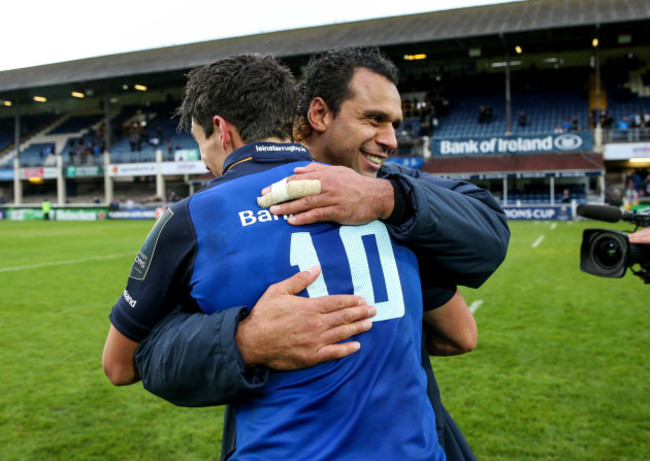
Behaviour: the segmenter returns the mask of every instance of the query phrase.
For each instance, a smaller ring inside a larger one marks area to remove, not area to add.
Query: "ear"
[[[230,143],[231,137],[229,130],[229,124],[222,116],[214,115],[212,121],[216,134],[219,138],[220,145],[225,150]]]
[[[245,144],[235,126],[230,122],[220,116],[213,116],[213,122],[215,125],[215,131],[217,131],[223,149],[229,153],[245,145]]]
[[[333,113],[321,97],[317,97],[312,100],[307,114],[308,122],[314,131],[319,132],[325,132],[333,119]]]

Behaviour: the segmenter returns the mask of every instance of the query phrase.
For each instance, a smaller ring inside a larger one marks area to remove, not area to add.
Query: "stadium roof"
[[[81,82],[96,82],[131,76],[162,74],[181,79],[184,71],[229,55],[258,51],[271,53],[285,58],[305,56],[324,50],[344,46],[372,45],[390,49],[397,53],[419,47],[443,60],[446,55],[457,57],[469,47],[478,46],[484,49],[483,54],[503,54],[505,39],[525,38],[530,47],[543,46],[554,40],[563,43],[563,48],[571,46],[571,40],[593,36],[597,25],[603,41],[621,32],[621,23],[626,33],[633,32],[635,41],[644,39],[643,45],[650,43],[648,23],[650,19],[650,2],[646,0],[529,0],[509,3],[417,14],[253,35],[119,54],[0,72],[0,94],[10,92],[17,94],[22,90]]]

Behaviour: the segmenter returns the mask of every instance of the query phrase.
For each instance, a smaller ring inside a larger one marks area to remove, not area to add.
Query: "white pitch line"
[[[553,230],[557,227],[557,223],[555,222],[553,222],[550,227],[551,230]]]
[[[545,235],[541,235],[541,236],[537,238],[535,242],[532,244],[532,248],[535,248],[541,244],[545,237],[543,236]]]
[[[72,260],[67,260],[35,264],[29,265],[0,268],[0,272],[8,272],[15,271],[38,268],[52,266],[70,264],[81,263],[89,261],[93,261],[100,260],[116,258],[130,255],[132,256],[134,255],[133,251],[128,253],[124,253],[108,255],[96,257],[81,258]]]
[[[478,301],[474,301],[469,307],[470,312],[473,314],[480,308],[483,303],[483,300],[476,300]]]

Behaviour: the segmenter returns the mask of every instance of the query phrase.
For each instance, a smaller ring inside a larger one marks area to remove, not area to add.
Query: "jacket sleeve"
[[[478,289],[505,259],[510,236],[505,213],[489,192],[468,182],[446,179],[390,162],[385,164],[379,176],[400,184],[408,205],[412,208],[413,214],[401,224],[388,224],[389,231],[393,237],[407,245],[417,254],[422,264],[438,268],[438,273],[444,274],[444,283],[454,283]]]
[[[166,316],[139,345],[136,352],[136,364],[142,378],[144,389],[176,405],[183,406],[210,406],[236,402],[238,399],[248,397],[249,393],[264,386],[268,378],[268,370],[264,368],[247,369],[235,343],[235,335],[239,321],[248,316],[248,309],[241,307],[221,311],[211,315],[185,312],[178,310]]]

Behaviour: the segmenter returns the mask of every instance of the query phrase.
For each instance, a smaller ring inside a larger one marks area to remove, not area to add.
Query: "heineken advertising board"
[[[58,221],[98,221],[107,219],[108,215],[108,208],[53,208],[50,212],[50,219]],[[15,221],[40,220],[44,220],[44,216],[43,211],[39,208],[7,208],[4,213],[4,219]]]

